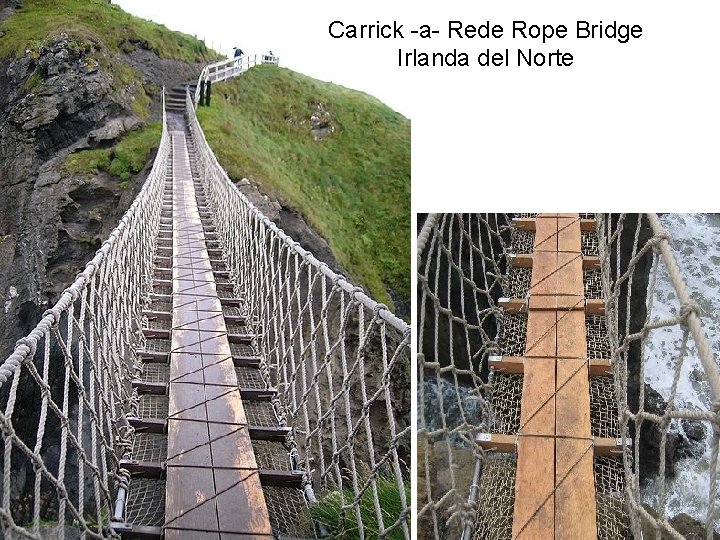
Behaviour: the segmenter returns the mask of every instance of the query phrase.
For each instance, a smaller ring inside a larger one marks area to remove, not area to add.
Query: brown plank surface
[[[556,294],[558,288],[557,279],[558,255],[557,252],[547,251],[539,252],[534,255],[533,265],[531,274],[530,295],[535,296],[552,294]]]
[[[524,370],[520,430],[520,435],[538,435],[555,436],[555,358],[541,358],[527,357],[524,363]]]
[[[524,374],[520,425],[517,446],[517,463],[513,525],[513,538],[597,538],[592,439],[590,435],[589,376],[585,330],[585,309],[583,270],[589,263],[581,256],[581,226],[579,214],[540,214],[536,220],[536,232],[528,310],[526,358],[513,360],[513,369],[522,368]]]
[[[560,295],[569,295],[584,296],[584,290],[582,264],[582,257],[580,253],[562,252],[558,253],[556,280],[557,288],[555,292]]]
[[[524,357],[498,356],[491,356],[489,359],[489,367],[494,370],[499,372],[516,374],[523,373],[524,365]]]
[[[584,310],[586,304],[584,295],[577,295],[573,296],[567,295],[557,295],[535,296],[531,295],[528,299],[528,310],[557,310],[561,311],[574,310]]]
[[[173,302],[170,366],[166,506],[166,537],[181,540],[200,538],[221,538],[228,533],[270,538],[271,529],[233,363],[221,304],[219,300],[197,205],[185,140],[183,132],[173,132],[173,263],[172,268]]]
[[[583,439],[565,439],[559,438],[555,440],[556,446],[555,460],[556,480],[555,503],[555,532],[556,538],[588,539],[595,539],[597,534],[595,488],[594,484],[593,465],[594,454],[591,440]]]
[[[548,217],[544,214],[539,214],[535,221],[536,221],[535,237],[535,249],[534,249],[536,256],[539,252],[546,251],[557,251],[557,217]]]
[[[558,359],[556,368],[557,378],[556,382],[557,386],[555,399],[556,423],[556,435],[561,436],[590,437],[590,417],[589,384],[586,360],[582,359]]]
[[[542,357],[550,357],[554,358],[556,355],[556,312],[552,311],[530,311],[528,314],[528,319],[526,339],[527,340],[525,356]]]
[[[514,267],[527,268],[532,268],[533,264],[533,254],[516,254],[509,259],[510,264]]]
[[[558,217],[558,251],[565,252],[570,252],[581,253],[581,248],[580,221],[579,214],[577,214],[571,217]]]
[[[486,450],[498,451],[500,452],[511,453],[516,451],[516,443],[517,439],[515,435],[493,434],[478,434],[475,439],[477,444]]]
[[[557,311],[557,356],[561,358],[585,358],[587,355],[587,347],[585,331],[585,315],[584,310],[574,310],[570,311]]]
[[[546,540],[554,539],[554,518],[555,508],[554,495],[555,439],[543,437],[520,436],[518,442],[518,450],[512,539],[529,540]]]

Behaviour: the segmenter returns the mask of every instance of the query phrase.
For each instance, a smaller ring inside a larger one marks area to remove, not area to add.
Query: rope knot
[[[60,320],[61,316],[61,310],[56,307],[54,307],[47,310],[43,313],[43,319],[47,316],[52,316],[53,320],[52,326],[53,325],[57,324]]]
[[[686,324],[687,319],[690,314],[694,313],[698,316],[702,315],[702,310],[698,303],[693,300],[689,300],[681,305],[680,310],[680,316],[683,320],[683,324]]]
[[[21,345],[25,345],[30,349],[30,353],[28,354],[27,358],[33,358],[36,352],[37,346],[37,341],[28,337],[24,337],[16,341],[16,348]]]

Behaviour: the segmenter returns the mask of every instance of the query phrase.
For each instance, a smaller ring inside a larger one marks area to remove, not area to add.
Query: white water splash
[[[671,246],[692,298],[702,309],[702,326],[710,342],[716,359],[720,358],[720,216],[713,214],[666,214],[660,218],[671,238]],[[676,477],[667,481],[668,498],[666,514],[672,517],[680,513],[685,513],[701,521],[705,520],[708,506],[710,459],[709,440],[711,429],[708,423],[703,423],[706,430],[706,451],[700,459],[684,459],[676,462]],[[682,329],[676,326],[652,331],[648,338],[645,353],[646,365],[645,380],[667,399],[670,393],[682,337]],[[676,406],[705,410],[709,409],[711,395],[694,343],[690,338],[687,354],[684,360],[676,397]],[[676,316],[679,310],[678,301],[662,263],[653,297],[653,320]],[[650,480],[643,488],[643,497],[650,505],[657,502],[658,480]],[[720,496],[715,504],[720,506]]]

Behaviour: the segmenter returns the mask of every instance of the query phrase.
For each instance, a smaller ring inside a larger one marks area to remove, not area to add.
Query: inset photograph
[[[719,462],[720,406],[720,216],[713,214],[516,213],[512,214],[418,214],[417,308],[418,422],[418,539],[655,538],[711,538],[720,532]]]

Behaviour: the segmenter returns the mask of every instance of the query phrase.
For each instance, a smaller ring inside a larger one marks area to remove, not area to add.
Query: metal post
[[[210,106],[211,92],[211,81],[207,79],[206,83],[206,87],[205,100],[206,98],[205,104],[206,106]]]

